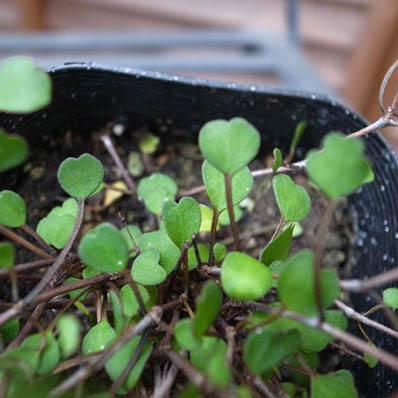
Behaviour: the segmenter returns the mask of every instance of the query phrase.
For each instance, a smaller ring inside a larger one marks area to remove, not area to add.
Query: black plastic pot
[[[298,150],[298,156],[303,156],[308,149],[318,146],[323,136],[333,130],[347,134],[365,126],[366,122],[346,107],[327,98],[313,95],[241,85],[213,82],[127,69],[111,69],[90,64],[67,64],[50,70],[53,79],[54,91],[53,101],[49,107],[35,114],[20,116],[0,114],[0,125],[8,131],[25,135],[28,139],[34,156],[35,148],[45,148],[53,136],[69,130],[72,134],[87,135],[111,122],[125,123],[129,131],[145,126],[165,140],[182,140],[195,141],[200,127],[207,121],[216,118],[228,119],[235,116],[242,116],[255,125],[262,134],[262,152],[270,152],[276,145],[286,152],[297,123],[304,120],[309,125]],[[375,180],[350,197],[349,202],[356,237],[352,250],[354,265],[351,278],[366,278],[394,267],[398,258],[398,166],[392,152],[380,135],[374,133],[364,138],[366,145],[366,151],[373,164]],[[373,371],[358,361],[353,366],[357,387],[365,397],[384,398],[398,388],[398,374],[379,364]],[[398,343],[393,338],[377,333],[372,329],[366,330],[377,346],[398,354]],[[0,176],[0,187],[17,190],[24,176],[20,169]],[[355,306],[359,311],[369,309],[374,299],[363,293],[352,297]],[[380,311],[373,316],[377,321],[386,322]]]

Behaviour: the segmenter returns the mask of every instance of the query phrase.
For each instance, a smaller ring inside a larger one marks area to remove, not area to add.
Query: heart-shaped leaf
[[[63,248],[67,242],[73,230],[75,223],[76,218],[69,214],[66,214],[61,216],[51,215],[49,214],[48,216],[42,219],[39,223],[37,227],[37,232],[44,240],[48,244],[50,244],[59,249]]]
[[[210,161],[214,167],[225,174],[233,174],[248,164],[256,155],[260,146],[260,136],[257,130],[248,122],[242,118],[236,117],[229,121],[223,120],[217,120],[211,121],[205,124],[200,131],[199,140],[199,145],[204,157]]]
[[[120,291],[121,301],[122,299],[123,312],[125,316],[129,318],[138,313],[139,305],[134,293],[130,285],[125,285]],[[150,301],[150,297],[148,292],[146,288],[140,285],[137,285],[143,301],[145,305]]]
[[[272,281],[272,274],[266,266],[257,260],[244,253],[238,252],[229,252],[223,262],[221,270],[221,279],[223,288],[226,294],[231,298],[235,298],[241,300],[256,300],[262,298],[271,287]]]
[[[104,175],[104,169],[101,162],[93,156],[87,153],[86,153],[77,158],[70,157],[64,160],[58,168],[57,177],[60,184],[64,191],[73,197],[82,199],[86,198],[92,194],[102,182]]]
[[[227,252],[227,250],[226,246],[222,245],[223,244],[216,243],[213,248],[214,255],[214,259],[215,263],[217,263],[222,260],[225,256]]]
[[[199,204],[201,212],[201,221],[200,232],[210,232],[211,230],[214,212],[211,208],[205,205],[201,204]],[[217,222],[216,230],[217,232],[220,228],[219,222]]]
[[[299,221],[305,218],[309,214],[311,207],[311,200],[307,192],[304,187],[295,184],[293,180],[287,175],[280,174],[273,178],[273,187],[277,203],[280,210],[286,221]]]
[[[202,166],[202,175],[208,196],[214,208],[220,212],[227,208],[224,174],[215,168],[207,159]],[[233,205],[237,205],[249,195],[253,186],[253,177],[247,166],[234,174],[231,180],[232,198]]]
[[[125,240],[119,230],[109,223],[102,223],[88,232],[81,240],[78,249],[79,256],[86,265],[102,272],[118,272],[122,270],[126,267],[128,256],[128,249]]]
[[[336,374],[334,375],[323,375],[317,376],[311,379],[311,397],[314,398],[357,398],[358,394],[354,387],[353,383],[347,381],[344,377],[340,377]]]
[[[193,234],[197,234],[199,232],[201,221],[201,212],[198,203],[192,197],[183,197],[178,204],[172,201],[168,201],[164,204],[163,211],[163,217],[167,233],[173,242],[181,249],[186,241],[191,240]]]
[[[221,307],[222,301],[222,293],[220,289],[217,284],[213,280],[209,280],[204,286],[198,299],[196,306],[195,315],[193,319],[193,332],[195,337],[199,339],[205,334],[208,329],[214,322],[217,317],[219,311]]]
[[[49,213],[48,215],[55,215],[57,216],[70,215],[76,218],[78,213],[78,205],[76,200],[72,198],[69,198],[63,202],[62,206],[57,206],[52,209]]]
[[[369,368],[373,368],[377,366],[378,362],[378,359],[371,355],[367,353],[364,353],[364,358],[366,363],[368,364]],[[369,346],[374,349],[377,349],[376,345],[372,342],[368,342]]]
[[[193,318],[185,318],[179,321],[178,321],[174,328],[174,335],[180,347],[186,350],[192,350],[199,347],[201,344],[201,340],[195,337],[193,333]]]
[[[143,235],[141,231],[138,226],[132,225],[127,225],[127,226],[121,229],[121,233],[123,236],[126,242],[129,252],[130,252],[128,257],[133,258],[136,256],[136,252],[131,252],[132,250],[136,248],[136,246],[139,246],[142,235]]]
[[[111,379],[115,381],[121,376],[124,370],[133,356],[137,349],[138,344],[140,340],[140,336],[137,336],[125,344],[106,362],[105,367],[106,371]],[[146,342],[135,364],[125,380],[124,385],[128,390],[132,389],[136,384],[140,377],[147,361],[152,351],[152,342]]]
[[[14,245],[9,242],[0,242],[0,269],[10,268],[14,265],[15,255],[15,250]]]
[[[398,288],[388,288],[384,290],[383,291],[383,298],[384,304],[394,309],[398,309]]]
[[[150,134],[141,139],[139,143],[139,148],[142,153],[148,155],[155,153],[157,149],[160,142],[160,138],[151,134]]]
[[[167,233],[163,230],[158,231],[150,232],[143,235],[140,241],[140,248],[141,252],[151,249],[156,249],[160,255],[159,263],[166,271],[169,275],[174,269],[178,261],[180,255],[180,251],[170,238]]]
[[[80,325],[78,319],[74,316],[70,314],[66,314],[61,316],[57,322],[58,337],[58,341],[62,355],[64,359],[68,358],[75,353],[79,345],[80,341]]]
[[[290,330],[286,332],[279,332],[277,333],[267,329],[263,329],[261,332],[257,330],[249,336],[245,342],[243,357],[250,371],[254,374],[261,374],[267,370],[278,365],[284,358],[298,351],[300,334],[297,330]]]
[[[290,253],[292,237],[294,228],[294,224],[292,224],[283,232],[275,239],[268,244],[263,251],[261,255],[261,262],[269,267],[274,261],[280,260],[284,260],[288,257]]]
[[[150,211],[155,214],[161,215],[162,211],[162,208],[165,202],[174,200],[178,189],[176,184],[173,179],[164,174],[158,173],[154,173],[149,177],[141,179],[140,183],[138,184],[137,191],[139,197],[143,199],[146,207]]]
[[[88,332],[83,339],[82,344],[82,351],[83,355],[87,355],[93,353],[105,350],[113,341],[117,336],[116,332],[111,326],[107,320],[103,320],[91,328]]]
[[[29,149],[28,145],[25,139],[17,135],[7,135],[4,130],[0,129],[0,172],[2,172],[17,166],[25,161],[28,155]]]
[[[314,256],[312,251],[308,250],[302,250],[294,255],[288,260],[279,277],[278,284],[278,294],[283,304],[290,310],[304,315],[313,316],[319,315],[315,299],[314,278],[313,266]],[[329,269],[325,269],[321,271],[320,281],[322,297],[322,303],[324,307],[330,306],[340,293],[339,280],[335,271]]]
[[[51,99],[51,81],[48,74],[35,67],[33,61],[30,57],[22,56],[13,56],[5,59],[0,65],[0,87],[2,88],[0,92],[0,110],[8,112],[18,113],[33,112],[49,104]]]
[[[0,224],[9,227],[19,227],[23,226],[26,222],[26,206],[24,201],[22,197],[16,193],[12,191],[8,190],[4,190],[0,192]]]
[[[273,168],[273,173],[276,173],[278,168],[282,166],[283,162],[282,154],[280,150],[281,149],[275,148],[273,152],[274,159]]]
[[[131,271],[131,275],[134,281],[143,285],[157,285],[163,282],[166,278],[167,274],[163,267],[160,266],[159,262],[160,256],[159,252],[155,249],[150,249],[141,253],[135,260]]]
[[[322,152],[316,151],[312,151],[308,154],[306,170],[309,177],[312,181],[316,183],[325,194],[332,199],[337,199],[342,196],[348,195],[356,191],[362,185],[372,180],[373,175],[369,161],[363,156],[364,148],[362,141],[358,138],[346,138],[342,135],[337,133],[333,133],[326,136],[323,142],[324,149]]]

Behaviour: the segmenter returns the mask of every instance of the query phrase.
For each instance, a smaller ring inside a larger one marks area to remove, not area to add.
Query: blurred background
[[[378,103],[378,91],[385,72],[398,56],[398,0],[202,0],[198,1],[172,0],[0,0],[0,59],[13,54],[26,54],[34,56],[37,64],[44,67],[57,65],[65,62],[84,61],[135,68],[259,85],[282,87],[327,94],[344,101],[372,122],[381,115]],[[390,104],[398,84],[397,73],[385,96],[385,104]],[[397,150],[398,146],[398,132],[391,129],[384,134]]]

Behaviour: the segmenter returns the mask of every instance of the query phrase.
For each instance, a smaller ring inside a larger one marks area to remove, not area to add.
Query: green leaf
[[[347,382],[344,378],[333,375],[334,376],[318,376],[313,378],[311,384],[311,397],[314,398],[357,398],[358,395],[353,384]]]
[[[302,136],[304,132],[307,127],[307,123],[305,122],[299,122],[295,130],[293,138],[290,146],[289,153],[294,153],[296,147],[301,139]]]
[[[7,112],[20,113],[33,112],[49,104],[51,100],[51,81],[48,74],[35,67],[32,58],[24,56],[14,56],[5,59],[0,65],[0,110]]]
[[[0,334],[4,344],[9,344],[18,334],[20,329],[19,322],[19,318],[15,318],[10,320],[1,326],[0,327]]]
[[[47,332],[45,336],[39,333],[31,335],[26,338],[20,346],[33,349],[37,349],[41,348],[40,351],[41,351],[39,365],[37,370],[37,374],[44,375],[49,373],[57,366],[60,361],[61,357],[59,346],[57,342],[51,332]]]
[[[283,261],[279,260],[272,262],[268,267],[272,274],[278,274],[278,278],[275,279],[273,276],[272,287],[276,287],[278,286],[278,282],[279,276],[282,271],[286,265]]]
[[[107,373],[112,380],[116,381],[122,374],[136,350],[141,336],[137,336],[125,344],[106,362],[105,367]],[[146,342],[136,363],[133,367],[123,385],[129,390],[135,386],[143,371],[146,363],[152,351],[153,346],[151,342]]]
[[[74,197],[84,199],[91,195],[98,187],[102,182],[104,175],[104,169],[101,162],[93,156],[87,153],[86,153],[77,158],[70,157],[64,160],[58,168],[57,177],[61,186],[65,192]]]
[[[190,352],[192,364],[199,370],[205,374],[214,384],[220,387],[225,387],[230,382],[231,376],[231,372],[226,362],[227,351],[227,347],[224,341],[217,337],[209,336],[204,336],[202,340],[202,344]]]
[[[13,244],[9,242],[0,242],[0,269],[10,268],[14,265],[15,255],[15,249]]]
[[[209,232],[211,231],[213,216],[214,213],[212,209],[205,205],[201,204],[199,204],[199,205],[201,212],[201,219],[200,232]],[[218,221],[217,223],[216,230],[217,232],[220,228],[220,225]]]
[[[96,270],[103,272],[118,272],[122,270],[126,267],[128,256],[128,250],[127,245],[122,235],[118,229],[109,223],[102,223],[86,233],[80,242],[78,249],[79,256],[86,265]]]
[[[121,229],[121,231],[120,231],[126,242],[128,250],[130,251],[140,245],[140,241],[143,234],[142,233],[139,227],[138,227],[134,225],[127,225],[127,226]],[[130,258],[134,258],[136,255],[135,251],[128,254]]]
[[[0,128],[0,172],[2,172],[17,166],[24,162],[28,156],[29,149],[28,145],[26,141],[23,137],[16,135],[8,135],[4,130]]]
[[[214,167],[225,174],[233,174],[248,164],[256,155],[260,146],[260,136],[257,130],[248,122],[242,118],[236,117],[229,121],[223,120],[217,120],[211,121],[205,124],[200,131],[199,140],[199,145],[204,157],[210,161]]]
[[[140,241],[140,248],[141,252],[151,249],[156,249],[160,255],[159,264],[165,269],[167,274],[169,274],[172,272],[176,265],[180,255],[180,251],[170,238],[167,233],[163,230],[158,231],[150,232],[143,235]]]
[[[242,300],[256,300],[262,298],[271,287],[272,281],[272,274],[266,266],[257,260],[244,253],[238,252],[229,252],[225,258],[221,270],[221,280],[224,291],[230,298],[234,298]]]
[[[186,350],[192,350],[199,347],[201,344],[201,340],[195,337],[193,333],[193,319],[189,318],[185,318],[179,321],[178,321],[174,328],[174,335],[180,347]]]
[[[222,226],[229,225],[230,225],[230,221],[229,214],[227,210],[224,210],[220,215],[218,220],[219,222]],[[239,222],[243,215],[243,213],[239,206],[234,206],[233,209],[235,220],[235,222]]]
[[[202,166],[202,175],[208,196],[215,209],[220,212],[227,208],[224,174],[221,172],[208,161],[206,159]],[[235,206],[245,199],[251,192],[253,185],[253,177],[248,167],[244,167],[233,175],[231,181],[232,201]]]
[[[201,221],[201,214],[199,205],[192,197],[183,197],[178,204],[172,201],[166,202],[163,208],[163,216],[167,233],[173,242],[174,242],[180,250],[186,241],[190,241],[193,234],[197,234],[199,232]]]
[[[257,330],[251,334],[245,341],[243,357],[250,371],[255,374],[260,374],[273,367],[278,365],[283,359],[297,351],[299,346],[299,340],[300,336],[298,331],[292,330],[280,333],[276,333],[267,329],[258,331]]]
[[[58,249],[62,249],[64,247],[72,233],[75,224],[76,218],[69,214],[65,214],[61,216],[53,215],[49,214],[49,215],[41,220],[40,221],[37,227],[37,232],[43,239],[47,244],[51,244]]]
[[[107,320],[103,320],[91,328],[88,332],[83,339],[82,346],[82,354],[85,355],[105,350],[113,341],[117,336],[115,330],[111,326]]]
[[[12,191],[8,190],[4,190],[0,192],[0,224],[9,227],[19,227],[23,226],[26,222],[26,206],[24,201],[22,197],[16,193]]]
[[[193,270],[194,269],[198,266],[198,262],[194,248],[194,247],[191,246],[188,250],[188,265],[189,271]],[[198,246],[199,255],[202,262],[203,263],[207,263],[209,256],[209,247],[204,244],[200,243],[196,246]]]
[[[166,278],[167,274],[164,268],[160,266],[159,262],[160,256],[159,252],[155,249],[150,249],[141,253],[135,260],[131,271],[131,275],[134,281],[143,285],[157,285],[163,282]]]
[[[124,315],[123,310],[122,300],[120,294],[119,295],[114,291],[111,288],[109,291],[109,297],[113,312],[113,323],[117,334],[120,335],[123,331],[127,323],[127,319]]]
[[[87,288],[78,288],[80,289],[76,289],[69,292],[69,296],[73,299],[86,289]],[[65,284],[69,284],[80,281],[80,279],[73,277],[69,277],[71,278],[66,279]],[[87,293],[84,293],[79,299],[79,301],[83,300],[87,297]]]
[[[367,353],[364,353],[364,357],[366,362],[370,368],[374,368],[378,363],[378,359],[371,355]],[[377,348],[373,342],[368,342],[369,346],[373,348]]]
[[[157,149],[160,142],[160,138],[151,134],[140,140],[139,144],[139,148],[142,153],[145,154],[150,155],[156,152]]]
[[[141,156],[139,152],[133,151],[129,153],[127,165],[127,169],[130,175],[134,177],[138,177],[142,175],[144,171],[144,165],[141,159]]]
[[[273,173],[276,173],[279,167],[281,167],[283,163],[282,153],[281,153],[280,149],[276,148],[273,151],[274,160],[273,167]]]
[[[0,366],[0,370],[4,368],[14,376],[19,379],[26,377],[26,373],[31,377],[37,370],[39,365],[40,357],[40,353],[35,349],[23,346],[22,342],[21,346],[13,348],[3,354],[0,358],[3,359],[7,359],[11,360],[11,366]]]
[[[70,314],[65,314],[58,319],[57,323],[58,337],[58,341],[62,355],[64,359],[68,358],[76,352],[79,346],[80,342],[80,325],[78,319],[74,316]]]
[[[120,291],[121,300],[122,300],[123,311],[124,315],[128,318],[133,317],[131,316],[136,315],[139,309],[139,305],[134,293],[130,285],[124,285]],[[139,291],[143,301],[145,305],[150,301],[150,296],[146,288],[140,285],[137,285]]]
[[[261,262],[268,266],[275,261],[280,260],[285,261],[290,253],[291,247],[291,243],[294,227],[294,225],[291,225],[275,239],[268,244],[263,251],[261,255]]]
[[[213,248],[214,258],[215,263],[217,263],[221,261],[225,256],[227,252],[227,250],[226,246],[222,245],[223,244],[216,243]]]
[[[138,196],[143,199],[146,207],[149,211],[155,214],[160,215],[162,212],[162,208],[165,202],[174,200],[178,189],[176,184],[173,179],[164,174],[158,173],[154,173],[149,177],[143,178],[138,185],[137,190]]]
[[[57,206],[52,209],[49,213],[48,216],[53,216],[53,215],[57,216],[70,215],[76,218],[78,213],[78,206],[77,201],[73,198],[69,198],[63,202],[62,206]]]
[[[348,195],[354,192],[363,184],[370,181],[370,175],[372,174],[370,162],[363,156],[364,148],[362,141],[358,138],[346,138],[342,135],[337,133],[333,133],[326,136],[323,142],[324,149],[322,152],[316,151],[311,151],[307,158],[307,173],[310,179],[317,184],[324,193],[332,199],[338,199],[339,197]]]
[[[398,288],[388,288],[384,290],[383,291],[383,298],[384,304],[394,309],[398,309]]]
[[[318,316],[318,311],[315,300],[314,277],[313,266],[314,256],[312,251],[308,250],[302,250],[290,258],[287,262],[279,277],[278,284],[278,294],[283,304],[290,310],[304,315],[313,316]],[[339,280],[334,270],[325,269],[321,271],[320,281],[322,296],[322,303],[324,307],[330,306],[340,293]]]
[[[309,213],[311,209],[311,200],[307,192],[304,187],[295,184],[293,180],[287,175],[281,174],[273,177],[273,187],[277,203],[280,210],[286,221],[299,221],[305,218]]]
[[[200,295],[197,302],[196,306],[195,315],[193,319],[193,332],[195,337],[199,339],[206,333],[209,328],[214,322],[217,317],[219,311],[221,307],[222,301],[222,293],[220,289],[217,284],[213,280],[209,280],[203,287]]]
[[[85,267],[83,271],[82,270],[82,275],[84,279],[87,279],[101,274],[101,272],[89,267]]]

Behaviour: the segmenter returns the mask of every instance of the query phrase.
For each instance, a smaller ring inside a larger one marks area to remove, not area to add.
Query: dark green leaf
[[[0,242],[0,269],[10,268],[14,265],[15,253],[15,248],[13,244],[9,242]]]
[[[364,353],[364,357],[366,362],[370,368],[374,368],[378,363],[378,359],[371,355],[367,353]],[[368,343],[372,348],[376,348],[375,344],[372,342],[368,342]]]
[[[384,290],[383,291],[383,298],[384,304],[394,309],[398,309],[398,288],[388,288]]]
[[[312,379],[311,388],[311,397],[314,398],[357,398],[358,394],[352,384],[347,382],[344,378],[340,377],[336,377],[335,375],[331,376],[318,376]]]
[[[276,173],[279,167],[281,167],[283,163],[282,153],[281,153],[280,149],[276,148],[273,151],[274,160],[273,167],[273,173]]]
[[[143,235],[141,231],[138,226],[132,225],[128,225],[120,230],[126,242],[129,251],[133,250],[137,246],[139,246],[142,235]],[[128,254],[130,258],[134,258],[136,255],[135,251]]]
[[[111,326],[107,320],[102,320],[101,322],[91,328],[88,332],[83,339],[82,346],[82,351],[83,355],[87,355],[93,353],[105,350],[113,341],[117,336],[115,330]]]
[[[0,224],[9,227],[20,227],[24,225],[26,221],[26,206],[24,201],[22,197],[16,193],[12,191],[8,190],[4,190],[0,192]]]
[[[275,239],[268,244],[263,251],[261,255],[261,259],[262,263],[268,266],[275,261],[280,260],[285,260],[289,256],[291,248],[291,244],[292,236],[294,228],[294,225],[291,225]]]
[[[69,214],[65,214],[60,216],[54,215],[49,215],[41,220],[37,226],[37,232],[43,239],[46,243],[54,246],[59,249],[63,248],[67,242],[73,230],[75,224],[76,218]]]
[[[9,344],[18,334],[20,329],[19,322],[19,318],[15,318],[10,320],[1,326],[0,327],[0,334],[2,339],[5,344]]]
[[[305,122],[299,122],[295,130],[293,138],[290,146],[289,153],[294,153],[296,147],[301,139],[302,136],[304,132],[307,127],[307,123]]]
[[[27,143],[25,139],[17,135],[7,135],[5,131],[0,128],[0,172],[2,172],[17,166],[24,162],[28,156],[29,148]]]
[[[140,254],[135,260],[131,271],[131,275],[134,281],[143,285],[157,285],[163,282],[166,278],[167,274],[164,268],[159,265],[160,253],[155,249],[148,249]]]
[[[180,347],[186,350],[192,350],[199,347],[201,344],[201,340],[195,337],[193,333],[193,319],[189,318],[185,318],[179,321],[178,321],[174,328],[174,335]]]
[[[134,315],[138,313],[139,305],[135,295],[130,285],[125,285],[120,291],[120,295],[122,300],[123,310],[124,315],[128,318],[132,317]],[[150,298],[149,294],[146,288],[140,285],[137,285],[139,291],[141,295],[143,301],[145,305],[149,302]]]

